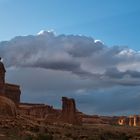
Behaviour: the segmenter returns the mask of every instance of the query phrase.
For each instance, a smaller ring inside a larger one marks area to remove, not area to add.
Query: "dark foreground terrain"
[[[24,117],[19,116],[15,118],[0,118],[0,140],[140,140],[140,127],[119,126],[107,125],[89,125],[75,126],[68,124],[50,124],[46,123],[42,120],[36,120]]]

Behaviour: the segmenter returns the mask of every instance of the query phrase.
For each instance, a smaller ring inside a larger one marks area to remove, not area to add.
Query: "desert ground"
[[[42,122],[41,118],[40,120],[33,120],[22,116],[18,116],[15,118],[5,117],[1,117],[0,122],[0,140],[140,140],[140,127],[121,126],[117,125],[102,125],[104,124],[98,125],[94,124],[90,125],[89,124],[75,125],[71,125],[66,123],[60,124],[62,123],[54,123],[50,124],[46,122],[47,123],[40,123]]]

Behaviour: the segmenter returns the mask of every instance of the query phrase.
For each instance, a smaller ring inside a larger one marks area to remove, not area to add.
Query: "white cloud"
[[[123,56],[129,56],[127,57],[135,55],[136,51],[135,51],[131,49],[125,49],[121,51],[118,55]]]
[[[140,53],[128,48],[122,48],[118,46],[110,48],[106,46],[99,40],[95,40],[89,37],[76,35],[56,35],[51,31],[43,31],[43,30],[39,32],[39,35],[20,36],[16,37],[9,41],[0,42],[0,54],[4,59],[7,67],[27,67],[40,68],[54,70],[65,71],[70,72],[79,76],[88,78],[89,79],[96,79],[97,82],[104,77],[104,81],[109,81],[106,79],[106,71],[111,68],[117,68],[120,75],[121,71],[125,71],[129,70],[133,71],[140,72]],[[133,82],[133,77],[131,77],[131,78]],[[111,73],[114,74],[116,73]],[[133,73],[128,73],[131,74]],[[102,83],[104,86],[103,82]]]
[[[94,40],[95,43],[99,43],[104,44],[101,40],[95,39],[97,40]]]
[[[47,31],[46,30],[42,30],[37,33],[37,35],[47,35],[49,33],[55,34],[55,31],[52,29]]]

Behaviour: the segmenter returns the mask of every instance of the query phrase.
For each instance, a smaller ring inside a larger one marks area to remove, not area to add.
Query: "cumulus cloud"
[[[37,99],[42,96],[48,95],[61,96],[67,94],[67,95],[76,97],[78,96],[82,97],[86,95],[91,97],[92,92],[102,88],[105,93],[107,88],[112,88],[117,86],[130,87],[136,87],[140,85],[140,51],[135,51],[129,48],[125,47],[116,46],[110,47],[104,44],[102,41],[93,39],[93,38],[85,36],[73,35],[57,35],[50,31],[41,31],[36,35],[18,36],[8,41],[4,41],[0,42],[0,56],[4,59],[8,72],[7,79],[12,82],[19,83],[22,87],[24,94],[27,97],[29,93],[33,94]],[[101,109],[98,106],[97,109]],[[97,99],[96,97],[93,98]],[[25,96],[22,97],[25,98]]]
[[[41,31],[36,35],[18,36],[14,38],[9,41],[0,42],[0,55],[5,61],[7,67],[14,67],[19,68],[23,67],[48,69],[52,70],[69,72],[78,76],[93,80],[96,80],[96,85],[94,82],[92,87],[100,87],[117,85],[121,84],[126,85],[139,85],[140,81],[140,71],[139,67],[135,67],[140,65],[140,53],[128,48],[118,47],[120,46],[109,47],[99,40],[94,40],[93,38],[84,36],[74,35],[57,35],[50,31]]]

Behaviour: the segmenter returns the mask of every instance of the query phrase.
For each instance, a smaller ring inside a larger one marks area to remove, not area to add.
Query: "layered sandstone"
[[[140,126],[140,115],[129,115],[131,116],[127,116],[119,117],[118,122],[119,125],[123,125],[136,126]]]
[[[48,118],[49,115],[55,115],[53,116],[57,115],[55,114],[60,115],[60,112],[62,111],[53,108],[53,106],[51,106],[43,104],[35,104],[21,103],[18,108],[19,108],[19,113],[22,115],[26,115],[31,116],[35,118],[41,118],[45,119]]]
[[[20,90],[20,86],[18,85],[13,84],[5,83],[5,73],[6,71],[3,63],[0,61],[0,96],[4,96],[10,99],[17,104],[20,102],[20,97],[21,91]]]
[[[17,114],[16,106],[13,101],[5,97],[1,96],[0,97],[0,116],[6,116],[15,117]]]
[[[33,118],[37,118],[44,119],[45,122],[54,123],[65,123],[76,124],[81,124],[82,120],[81,121],[81,117],[77,111],[74,99],[70,99],[66,97],[62,97],[62,110],[56,109],[55,109],[51,106],[43,104],[31,104],[23,103],[19,104],[18,110],[20,115],[25,116],[25,115]]]
[[[5,96],[9,98],[17,104],[20,102],[20,93],[21,95],[20,86],[19,85],[9,84],[10,83],[5,83]]]
[[[100,116],[96,115],[91,115],[81,114],[82,122],[84,124],[100,124],[104,123],[102,119],[101,120]]]
[[[81,120],[80,115],[79,117],[76,109],[75,100],[71,98],[63,97],[62,98],[62,110],[61,121],[72,124],[81,124]]]

